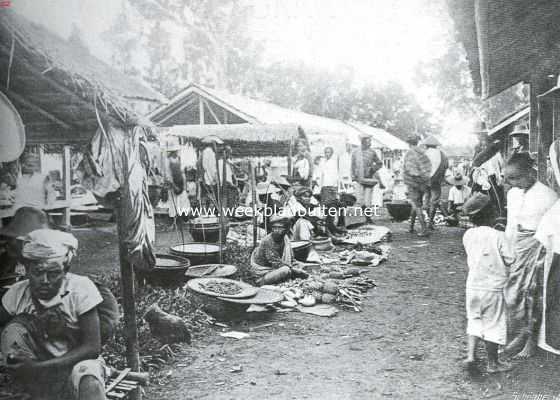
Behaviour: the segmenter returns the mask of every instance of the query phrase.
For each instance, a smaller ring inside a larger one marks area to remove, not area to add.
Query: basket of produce
[[[187,289],[192,292],[194,301],[199,304],[200,308],[207,312],[218,319],[234,319],[242,315],[252,303],[248,302],[238,303],[227,301],[233,299],[248,299],[253,297],[257,294],[258,289],[243,282],[221,278],[198,278],[187,281]]]
[[[205,277],[210,277],[231,278],[236,275],[237,271],[238,270],[236,266],[223,264],[204,264],[195,266],[189,268],[185,273],[186,278],[189,279]]]
[[[386,203],[386,207],[391,217],[394,221],[399,222],[407,220],[410,216],[412,208],[411,204],[406,201],[391,201],[393,202]]]
[[[294,257],[299,261],[304,262],[306,261],[312,246],[312,243],[309,241],[292,241],[291,244],[292,249],[294,254]]]

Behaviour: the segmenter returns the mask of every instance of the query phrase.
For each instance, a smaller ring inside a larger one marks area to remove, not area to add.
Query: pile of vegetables
[[[276,286],[264,286],[262,287],[280,292],[284,295],[285,300],[280,303],[280,307],[293,308],[299,305],[306,307],[310,307],[319,304],[338,304],[344,307],[358,312],[361,311],[361,302],[367,290],[376,286],[375,282],[369,278],[358,276],[346,279],[324,279],[319,276],[312,276],[306,279],[298,279],[286,282]]]

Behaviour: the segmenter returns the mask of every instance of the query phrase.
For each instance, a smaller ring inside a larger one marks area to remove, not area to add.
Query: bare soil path
[[[371,399],[552,399],[560,392],[559,359],[543,354],[520,364],[511,373],[470,379],[462,370],[460,361],[463,357],[465,340],[464,284],[466,277],[465,255],[461,243],[463,229],[442,227],[426,241],[404,232],[407,225],[380,221],[393,229],[392,253],[388,261],[371,270],[369,275],[378,282],[378,287],[370,291],[362,313],[344,311],[329,319],[310,316],[295,312],[270,314],[266,319],[239,324],[233,329],[249,332],[249,338],[239,340],[220,337],[217,333],[198,340],[166,369],[167,377],[163,385],[153,385],[147,388],[145,400],[162,399]],[[80,269],[101,272],[107,267],[115,268],[116,248],[112,232],[78,232],[82,246]],[[164,247],[175,240],[172,233],[158,235],[158,246]],[[93,254],[95,262],[88,261]]]

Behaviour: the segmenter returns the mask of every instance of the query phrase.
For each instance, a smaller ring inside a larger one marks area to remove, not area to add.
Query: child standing
[[[514,259],[513,253],[510,249],[505,238],[505,233],[489,227],[484,220],[473,218],[472,220],[479,226],[467,230],[463,237],[463,243],[467,254],[468,274],[466,285],[467,332],[468,338],[466,366],[472,371],[475,367],[475,354],[479,339],[484,341],[488,359],[488,372],[492,373],[504,371],[511,369],[510,365],[498,361],[498,346],[506,344],[507,329],[506,314],[506,304],[504,294],[504,288],[508,278],[508,265],[512,263]],[[472,215],[478,210],[467,210],[470,204],[465,204],[465,211]],[[472,205],[476,207],[476,203]]]

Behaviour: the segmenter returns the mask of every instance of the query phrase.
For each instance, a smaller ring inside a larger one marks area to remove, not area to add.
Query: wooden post
[[[252,219],[253,221],[253,250],[256,246],[257,238],[257,230],[258,226],[257,215],[256,210],[257,212],[257,207],[256,198],[257,200],[256,190],[255,173],[250,160],[249,163],[249,168],[251,191],[252,195],[253,213]]]
[[[214,142],[213,147],[215,155],[216,173],[217,182],[216,187],[216,200],[218,204],[216,205],[219,211],[220,230],[219,231],[219,240],[220,248],[219,253],[220,263],[222,263],[222,243],[223,225],[222,221],[223,213],[221,191],[221,183],[220,176],[218,155],[217,146],[216,142]]]
[[[225,208],[227,207],[226,195],[227,173],[226,165],[227,161],[227,156],[225,148],[223,152],[222,175],[222,188],[221,192],[222,196],[221,203],[221,217],[220,221],[222,234],[223,243],[226,244],[226,226],[227,220],[225,212]]]
[[[294,137],[290,138],[289,150],[288,157],[288,176],[292,176],[292,166],[293,148],[293,138]]]
[[[68,206],[64,208],[64,224],[67,228],[71,226],[71,209],[70,205],[71,199],[71,155],[70,146],[66,145],[63,148],[63,176],[65,200],[68,204]]]
[[[546,182],[547,156],[549,147],[552,142],[552,134],[553,121],[552,104],[547,101],[539,101],[537,96],[545,92],[554,86],[554,82],[544,72],[536,72],[531,79],[530,88],[530,151],[537,154],[537,165],[538,179],[542,182]]]
[[[126,183],[121,187],[120,194],[118,212],[118,221],[117,225],[118,229],[120,267],[121,275],[122,301],[125,327],[124,333],[126,344],[126,356],[128,367],[135,371],[140,372],[139,344],[136,320],[135,291],[134,282],[135,284],[134,270],[128,259],[128,250],[125,241],[125,236],[126,228],[124,225],[124,214],[127,206],[126,201],[126,195],[122,192],[128,189],[128,183],[126,173],[125,176]],[[131,393],[134,400],[141,400],[141,392],[137,390]]]

